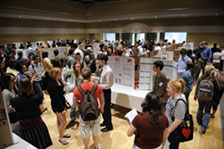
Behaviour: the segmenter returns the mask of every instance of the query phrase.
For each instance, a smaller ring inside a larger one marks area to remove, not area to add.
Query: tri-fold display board
[[[108,62],[109,66],[111,67],[114,74],[114,83],[127,86],[134,88],[135,68],[135,62],[134,58],[129,57],[111,56],[110,55]]]
[[[154,62],[159,60],[160,59],[145,58],[141,58],[140,60],[140,64],[139,81],[139,89],[142,90],[147,90],[152,91],[153,83],[153,75],[154,73],[152,67]],[[173,80],[177,79],[177,63],[175,61],[169,60],[160,60],[164,62],[164,67],[162,71],[170,80]]]

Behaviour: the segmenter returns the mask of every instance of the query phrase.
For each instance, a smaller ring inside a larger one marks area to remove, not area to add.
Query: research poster
[[[109,66],[112,68],[114,75],[114,83],[115,83],[127,86],[132,87],[134,88],[134,84],[135,72],[134,65],[135,67],[135,62],[134,58],[128,57],[110,56],[108,62]]]
[[[147,90],[152,91],[153,83],[153,75],[156,73],[154,73],[152,68],[153,62],[154,62],[160,59],[145,58],[141,58],[140,60],[140,64],[139,81],[139,89],[142,90]],[[169,60],[160,60],[164,62],[164,67],[162,71],[166,76],[172,80],[178,79],[177,78],[177,63],[175,61]]]
[[[59,55],[62,59],[63,58],[65,57],[65,53],[67,53],[67,47],[56,47],[58,48],[53,48],[43,49],[39,49],[42,51],[41,54],[44,52],[48,52],[48,58],[50,59],[54,59],[55,55],[54,54],[54,50],[58,50],[59,51]]]

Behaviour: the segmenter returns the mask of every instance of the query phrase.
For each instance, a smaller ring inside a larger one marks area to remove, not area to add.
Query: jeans
[[[212,101],[208,101],[202,100],[199,99],[198,101],[199,105],[197,115],[197,121],[200,126],[201,124],[201,128],[202,132],[205,132],[207,128],[210,118],[210,112],[212,104]],[[204,107],[205,109],[204,119],[202,121],[202,114]]]
[[[75,120],[76,118],[76,108],[73,104],[71,108],[70,115],[71,121]]]
[[[43,98],[42,88],[41,85],[42,81],[34,81],[33,84],[35,92],[35,94],[36,94],[40,95],[43,100],[44,96]]]

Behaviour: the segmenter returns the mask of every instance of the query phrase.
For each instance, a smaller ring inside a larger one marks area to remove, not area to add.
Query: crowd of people
[[[24,58],[22,52],[16,53],[16,49],[14,45],[5,47],[0,45],[0,76],[2,93],[7,107],[11,127],[12,131],[33,145],[38,148],[46,148],[52,145],[51,138],[49,134],[48,129],[41,117],[42,113],[47,109],[43,107],[44,94],[43,89],[49,93],[51,101],[51,107],[56,117],[56,123],[58,130],[58,141],[64,145],[70,143],[65,139],[71,137],[70,133],[65,135],[64,130],[67,123],[65,114],[68,108],[64,94],[73,92],[74,104],[71,105],[70,118],[73,123],[76,119],[76,107],[79,107],[79,111],[86,94],[93,94],[97,107],[99,107],[97,118],[86,120],[84,116],[79,112],[80,130],[84,145],[83,148],[87,149],[91,130],[93,135],[94,148],[100,149],[99,132],[107,132],[113,130],[111,107],[111,88],[114,82],[113,77],[113,71],[107,62],[109,56],[138,56],[149,53],[154,50],[159,50],[160,44],[154,45],[154,42],[144,42],[138,41],[135,46],[132,46],[129,41],[116,42],[112,43],[107,41],[101,44],[95,41],[84,40],[78,44],[68,41],[64,42],[58,41],[53,43],[52,47],[70,45],[67,58],[60,57],[58,50],[54,50],[54,58],[49,60],[47,51],[42,53],[42,61],[39,56],[32,53],[28,54],[28,59]],[[145,96],[145,100],[142,104],[142,112],[135,117],[130,126],[127,133],[128,137],[136,134],[133,149],[146,148],[154,148],[158,149],[163,148],[167,140],[170,142],[170,148],[175,149],[179,147],[179,143],[175,139],[173,132],[182,122],[184,118],[190,102],[189,96],[195,84],[196,88],[194,99],[198,101],[197,123],[201,126],[200,134],[205,134],[210,118],[214,118],[216,111],[224,90],[216,76],[217,72],[222,72],[221,50],[217,48],[216,43],[212,49],[208,48],[206,40],[199,44],[195,50],[181,48],[180,52],[180,56],[177,63],[178,71],[178,80],[171,80],[162,72],[164,65],[163,61],[159,60],[154,62],[152,69],[155,73],[153,77],[153,90]],[[211,94],[207,94],[207,101],[202,93],[203,89],[207,89]],[[99,44],[98,51],[93,50],[93,44]],[[181,101],[176,104],[178,99],[181,99],[187,103],[187,106]],[[101,118],[100,114],[101,112],[104,121],[100,124]],[[165,41],[162,46],[172,44]],[[95,85],[96,80],[99,85]],[[99,78],[94,81],[93,78]],[[211,114],[211,108],[214,108]],[[203,114],[204,108],[206,112]],[[29,49],[32,46],[28,45]],[[21,45],[21,48],[25,46]]]

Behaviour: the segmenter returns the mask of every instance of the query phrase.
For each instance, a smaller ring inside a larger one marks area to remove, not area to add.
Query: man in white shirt
[[[113,84],[113,73],[111,67],[107,64],[108,58],[108,56],[104,54],[100,54],[99,56],[98,54],[98,62],[101,67],[100,84],[103,90],[105,103],[103,117],[104,120],[102,124],[101,122],[101,126],[105,126],[106,127],[100,130],[103,132],[105,132],[113,130],[113,127],[111,117],[112,119],[111,112],[111,88]]]

